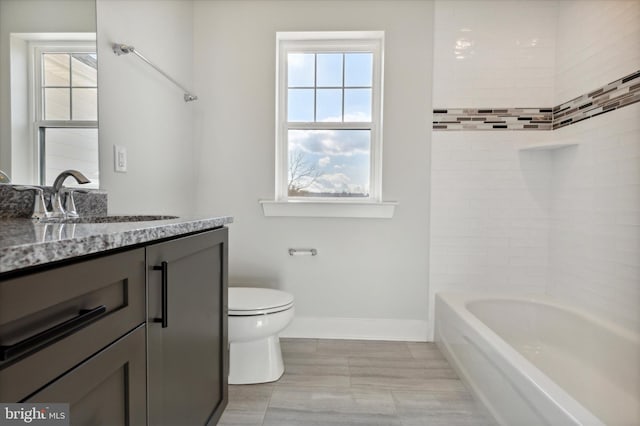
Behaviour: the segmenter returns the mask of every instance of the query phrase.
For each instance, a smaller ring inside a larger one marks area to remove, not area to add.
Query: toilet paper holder
[[[289,256],[315,256],[318,254],[317,250],[313,248],[307,249],[298,249],[292,248],[288,249]]]

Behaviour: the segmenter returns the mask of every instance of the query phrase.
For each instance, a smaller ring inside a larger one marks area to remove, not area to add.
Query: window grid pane
[[[95,53],[56,53],[42,53],[42,116],[44,120],[69,121],[97,121],[97,58]]]
[[[69,87],[70,81],[70,55],[65,53],[61,54],[43,54],[43,65],[44,69],[43,76],[43,85],[46,87]]]
[[[342,89],[329,89],[321,88],[316,90],[316,122],[343,122],[343,93]]]
[[[287,104],[288,110],[287,121],[292,122],[371,122],[372,96],[373,54],[369,52],[320,52],[316,53],[287,53],[287,77],[288,97]],[[310,117],[311,109],[308,104],[309,95],[305,95],[302,103],[301,94],[302,88],[313,91],[313,113]],[[335,92],[331,92],[331,96],[327,96],[329,89],[340,89],[340,112],[336,115],[335,100]]]
[[[345,58],[345,87],[363,87],[361,88],[371,87],[372,83],[372,73],[373,55],[370,53],[348,53]]]
[[[93,88],[74,88],[71,92],[72,96],[71,100],[72,110],[72,116],[73,120],[93,121],[97,121],[97,89]]]
[[[73,54],[71,62],[71,83],[72,87],[97,88],[97,68],[96,55],[92,54]]]
[[[316,56],[316,68],[317,70],[316,87],[329,87],[334,88],[343,86],[343,69],[344,71],[343,62],[344,54],[338,53],[318,53]]]
[[[44,116],[45,120],[71,120],[70,108],[71,98],[69,88],[43,88],[43,98]]]

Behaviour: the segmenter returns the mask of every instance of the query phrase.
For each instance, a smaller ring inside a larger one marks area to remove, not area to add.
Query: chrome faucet
[[[53,185],[52,208],[51,217],[78,217],[73,199],[73,191],[64,191],[63,188],[63,183],[68,177],[72,177],[80,184],[85,184],[90,183],[89,179],[77,170],[67,170],[60,173],[55,179]],[[66,196],[64,202],[62,198],[66,193]]]

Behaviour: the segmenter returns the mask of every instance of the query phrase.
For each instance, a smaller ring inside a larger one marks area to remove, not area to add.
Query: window
[[[40,184],[51,185],[58,174],[65,169],[77,169],[86,175],[92,182],[85,187],[99,188],[99,183],[97,96],[97,59],[95,43],[69,42],[57,42],[53,43],[33,44],[34,82],[33,86],[34,118],[36,149],[38,153],[38,165]]]
[[[382,104],[382,62],[383,32],[378,32],[287,32],[276,34],[278,43],[276,201],[355,202],[381,202]]]

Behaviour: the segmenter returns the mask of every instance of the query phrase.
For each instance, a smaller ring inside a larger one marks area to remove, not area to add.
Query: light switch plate
[[[122,146],[114,145],[114,168],[116,172],[121,172],[123,173],[127,171],[127,152],[126,148]]]

